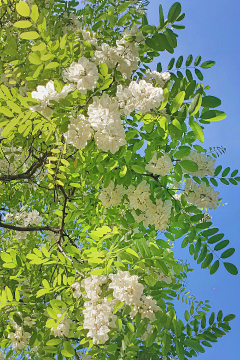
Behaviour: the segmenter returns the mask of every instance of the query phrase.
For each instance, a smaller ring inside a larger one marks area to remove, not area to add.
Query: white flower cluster
[[[185,192],[187,192],[186,197],[187,201],[201,208],[203,208],[216,209],[218,204],[218,198],[220,193],[215,191],[213,187],[209,186],[206,185],[206,183],[202,183],[199,185],[191,180],[192,179],[186,179]]]
[[[104,207],[118,206],[121,202],[122,198],[126,192],[123,186],[123,185],[114,185],[113,181],[111,181],[107,187],[102,189],[102,190],[99,196],[99,199],[102,203]]]
[[[86,146],[87,142],[95,131],[94,139],[98,148],[106,152],[109,151],[114,154],[120,147],[126,144],[126,138],[124,128],[122,124],[118,107],[118,103],[107,94],[103,94],[101,98],[93,97],[93,103],[88,108],[88,119],[84,115],[80,115],[76,118],[70,116],[70,123],[68,126],[68,130],[65,134],[66,141],[79,149]]]
[[[64,135],[67,143],[72,145],[78,149],[84,148],[87,144],[87,141],[90,140],[93,133],[94,132],[89,122],[85,117],[85,116],[81,114],[76,117],[70,116],[70,123],[68,126],[68,130]]]
[[[107,277],[103,275],[97,276],[92,275],[81,282],[82,287],[84,288],[86,293],[86,297],[90,299],[90,301],[86,301],[84,304],[85,309],[83,311],[84,319],[83,328],[89,330],[87,336],[92,338],[94,344],[98,344],[99,342],[104,343],[108,340],[108,332],[110,331],[109,327],[115,327],[115,322],[117,318],[113,313],[114,306],[116,302],[114,301],[108,301],[107,298],[99,299],[102,292],[100,286],[107,281]]]
[[[119,147],[126,144],[126,138],[124,129],[121,121],[120,114],[118,107],[118,103],[108,95],[104,93],[101,98],[93,97],[93,102],[88,108],[88,120],[93,128],[96,132],[94,136],[96,143],[97,147],[105,152],[109,150],[114,154],[119,148]]]
[[[73,290],[73,296],[74,298],[78,298],[82,296],[82,293],[80,289],[81,285],[79,282],[75,282],[71,285],[71,289]]]
[[[61,337],[65,336],[68,337],[71,323],[73,322],[68,318],[67,313],[66,313],[60,321],[55,330],[53,326],[51,329],[53,332],[55,337]],[[62,309],[62,313],[61,314],[57,314],[57,318],[58,318],[62,317],[63,313],[67,310],[66,309]]]
[[[55,86],[53,81],[51,80],[45,85],[47,86],[38,85],[36,91],[32,91],[31,95],[32,97],[40,102],[40,105],[36,105],[32,107],[30,107],[30,110],[34,112],[41,112],[44,116],[48,117],[52,114],[53,110],[50,106],[50,100],[54,100],[58,102],[60,99],[65,98],[68,94],[70,92],[75,90],[76,86],[73,84],[65,85],[60,93],[59,93],[55,90]]]
[[[155,318],[155,312],[159,311],[162,309],[156,304],[156,300],[151,297],[153,296],[149,296],[143,295],[142,296],[140,303],[137,305],[135,305],[130,313],[131,318],[134,318],[135,316],[138,312],[141,314],[141,318],[147,318],[154,322]]]
[[[113,295],[115,299],[125,303],[127,305],[133,305],[131,304],[137,305],[137,306],[141,304],[140,299],[142,295],[145,286],[138,282],[139,276],[135,275],[130,276],[130,275],[129,271],[121,271],[119,270],[117,274],[109,274],[109,277],[112,281],[109,286],[109,289],[113,289]]]
[[[163,87],[168,80],[170,80],[171,76],[169,72],[164,72],[160,73],[156,71],[152,71],[152,73],[148,68],[145,73],[147,80],[154,79],[156,83],[160,85],[160,87]]]
[[[153,203],[149,197],[150,193],[150,186],[144,179],[136,188],[132,185],[130,185],[127,191],[127,195],[130,203],[130,208],[134,210],[141,210],[141,214],[139,215],[133,210],[133,215],[136,221],[139,222],[143,221],[143,224],[146,228],[150,225],[155,225],[155,228],[160,231],[167,229],[169,219],[171,215],[172,202],[169,200],[165,200],[164,202],[160,199],[156,199],[156,204]]]
[[[9,321],[9,322],[13,328],[14,328],[15,332],[9,332],[8,337],[11,341],[12,349],[18,351],[16,350],[21,350],[27,347],[28,346],[31,335],[30,333],[24,331],[23,326],[28,326],[30,327],[35,324],[35,321],[31,320],[31,318],[27,317],[23,319],[22,326],[19,326],[10,316]],[[22,318],[22,315],[19,311],[17,314]]]
[[[68,81],[76,83],[77,88],[81,94],[87,94],[87,90],[91,90],[95,88],[99,77],[98,72],[97,66],[92,62],[88,59],[84,57],[80,57],[78,61],[78,63],[74,62],[71,64],[69,68],[64,69],[62,73],[63,79],[65,81],[70,80]]]
[[[137,69],[140,60],[139,56],[139,52],[140,48],[138,44],[144,37],[139,31],[137,25],[135,25],[130,29],[124,31],[122,40],[116,40],[116,46],[110,46],[104,42],[102,45],[101,50],[96,50],[94,54],[94,60],[97,65],[101,63],[105,63],[109,68],[115,68],[117,65],[117,69],[121,72],[124,78],[130,78],[133,71]],[[129,37],[134,37],[136,41],[128,41],[125,39]]]
[[[172,161],[171,160],[169,156],[165,152],[161,152],[160,155],[162,156],[158,158],[158,156],[157,152],[155,152],[152,158],[149,162],[145,167],[146,170],[155,175],[157,175],[164,176],[169,174],[173,167]]]
[[[91,32],[84,29],[81,30],[81,31],[83,38],[83,40],[93,45],[97,48],[98,48],[98,42],[96,36],[96,35],[93,31],[91,34]]]
[[[196,150],[192,150],[190,154],[186,158],[185,156],[184,160],[189,160],[195,162],[198,166],[198,170],[195,172],[190,172],[186,170],[183,171],[193,176],[196,176],[203,177],[207,175],[214,176],[215,168],[215,159],[209,156],[208,158],[205,154],[198,153]]]
[[[162,88],[158,87],[154,87],[151,83],[149,83],[144,80],[140,80],[139,82],[132,81],[128,87],[123,87],[122,85],[118,85],[116,95],[118,99],[120,107],[125,115],[130,115],[135,109],[140,111],[141,113],[145,114],[152,109],[160,107],[161,102],[164,100],[163,92]]]
[[[5,221],[10,222],[8,221],[13,221],[23,225],[26,227],[27,226],[30,224],[37,225],[43,221],[43,218],[40,216],[38,211],[36,210],[31,211],[29,212],[24,209],[27,207],[22,207],[19,212],[13,213],[7,213],[5,216]]]

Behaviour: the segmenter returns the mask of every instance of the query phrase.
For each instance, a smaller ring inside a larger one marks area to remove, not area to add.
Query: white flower
[[[141,316],[142,319],[146,317],[153,321],[155,320],[155,312],[161,310],[161,308],[156,304],[156,300],[151,297],[153,296],[147,295],[149,296],[143,295],[142,294],[142,298],[138,306],[135,305],[130,313],[131,319],[132,317],[133,319],[138,312],[142,315]]]
[[[67,316],[67,314],[65,314],[63,318],[61,320],[56,329],[52,328],[50,329],[54,332],[54,336],[57,337],[61,337],[65,336],[68,337],[70,328],[70,326],[72,322]],[[65,311],[65,309],[62,309],[62,314],[57,314],[58,319],[59,318],[63,316],[62,315]]]
[[[102,189],[101,193],[99,195],[99,199],[105,207],[118,206],[121,202],[123,195],[124,197],[125,191],[123,185],[114,185],[113,181],[111,181],[107,187]]]
[[[98,47],[98,44],[95,33],[89,33],[91,32],[84,29],[82,29],[81,32],[82,32],[83,40],[84,40],[90,43],[96,47]]]
[[[104,93],[100,98],[96,97],[97,96],[93,97],[93,102],[88,108],[88,113],[89,119],[88,119],[93,129],[98,131],[99,130],[105,130],[109,125],[114,126],[116,126],[116,122],[121,124],[120,113],[118,109],[118,105],[117,101],[110,97],[108,94]]]
[[[71,286],[72,291],[73,289],[73,296],[74,298],[78,298],[82,296],[82,293],[80,289],[81,284],[78,282],[73,283]]]
[[[97,65],[104,63],[110,68],[114,68],[119,60],[119,56],[116,47],[112,47],[105,43],[103,43],[101,47],[101,50],[96,50],[94,53],[94,60]]]
[[[100,295],[102,291],[100,287],[103,284],[107,281],[107,277],[104,275],[98,275],[100,276],[95,275],[91,275],[91,276],[83,280],[82,279],[81,286],[85,289],[86,293],[86,296],[84,296],[88,298],[92,301],[96,301],[99,300],[100,296]]]
[[[113,295],[116,300],[124,301],[126,305],[138,305],[140,301],[140,298],[144,289],[144,286],[140,283],[138,281],[138,276],[136,275],[130,276],[129,271],[121,271],[119,269],[117,274],[110,274],[109,277],[112,281],[109,286],[109,289],[113,289]]]
[[[138,184],[136,188],[132,185],[129,186],[126,192],[130,203],[130,207],[135,210],[138,209],[142,211],[146,211],[151,205],[152,203],[150,199],[149,200],[150,190],[150,185],[145,181],[147,180],[143,180],[142,182]]]
[[[171,277],[164,275],[166,274],[160,273],[162,274],[157,274],[158,280],[159,281],[163,281],[167,283],[168,284],[170,284],[172,281]]]
[[[190,191],[187,195],[186,198],[188,202],[196,205],[201,208],[217,209],[218,202],[219,192],[214,191],[214,188],[210,186],[207,187],[206,183],[203,183],[198,186],[197,184],[192,182]],[[186,188],[185,186],[185,190],[186,192]]]
[[[136,109],[140,111],[140,112],[144,114],[148,112],[152,109],[160,107],[161,102],[164,100],[163,92],[162,88],[155,87],[144,80],[141,80],[137,83],[134,81],[131,82],[128,88],[123,88],[120,84],[117,88],[117,93],[116,95],[118,99],[121,108],[125,115],[129,115]]]
[[[193,176],[196,176],[203,177],[207,175],[214,176],[215,168],[215,160],[211,157],[209,155],[209,157],[204,154],[201,154],[196,151],[197,150],[192,150],[190,154],[188,156],[183,159],[188,160],[195,162],[198,166],[198,170],[195,172],[190,172],[184,169],[184,172],[189,174]]]
[[[161,157],[157,158],[157,153],[155,152],[152,158],[149,162],[145,167],[145,169],[151,173],[162,176],[168,175],[172,169],[173,167],[172,161],[171,160],[169,156],[164,152],[160,153]]]
[[[35,105],[37,106],[30,107],[31,111],[41,112],[44,116],[50,116],[53,111],[54,110],[47,106],[51,105],[50,104],[49,101],[52,100],[58,101],[59,99],[59,94],[55,89],[54,83],[51,79],[45,86],[40,85],[38,86],[36,91],[32,91],[31,95],[32,97],[40,102],[40,105]]]
[[[0,360],[5,360],[6,359],[6,355],[2,353],[0,353]]]
[[[69,68],[64,69],[62,73],[64,81],[68,80],[72,82],[76,82],[77,84],[77,88],[82,94],[86,94],[87,90],[91,90],[95,88],[99,77],[98,72],[96,65],[84,57],[80,57],[82,58],[79,58],[78,63],[74,62],[71,64]]]
[[[85,117],[84,115],[80,114],[75,118],[71,116],[70,119],[70,123],[68,126],[68,130],[64,135],[65,138],[67,143],[72,145],[78,149],[84,148],[87,144],[87,141],[91,139],[93,132],[94,132],[89,122]]]
[[[84,329],[89,329],[87,336],[92,338],[94,344],[99,344],[99,342],[104,343],[109,339],[108,332],[110,331],[109,327],[115,327],[115,321],[117,320],[117,316],[113,314],[113,309],[116,302],[114,301],[108,301],[106,297],[98,303],[92,301],[88,301],[83,304],[85,308],[82,312],[84,316],[84,320],[83,325]]]
[[[104,151],[105,152],[109,151],[113,154],[117,152],[121,146],[125,145],[127,144],[126,139],[126,137],[124,129],[121,123],[117,123],[117,127],[111,126],[106,127],[106,129],[101,131],[97,131],[94,136],[95,141],[98,148],[99,149]]]
[[[30,338],[31,338],[31,334],[27,332],[24,332],[22,327],[19,326],[15,329],[17,330],[13,333],[9,333],[7,338],[11,339],[12,343],[11,343],[13,351],[14,350],[20,350],[24,349],[28,346]]]
[[[163,87],[165,83],[169,80],[170,80],[171,76],[169,72],[166,72],[160,73],[156,71],[152,71],[152,72],[148,69],[147,69],[145,74],[147,79],[154,79],[158,85],[159,84],[162,88]]]

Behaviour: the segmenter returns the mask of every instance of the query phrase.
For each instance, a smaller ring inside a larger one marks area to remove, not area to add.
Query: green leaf
[[[185,64],[187,68],[189,66],[190,66],[193,60],[193,56],[190,54],[187,59]]]
[[[145,167],[141,165],[132,165],[131,168],[132,166],[132,170],[139,174],[143,174],[145,171]]]
[[[148,275],[144,277],[144,279],[147,285],[152,286],[154,286],[156,284],[157,280],[155,280],[152,276],[148,276]]]
[[[227,176],[230,171],[230,167],[227,167],[222,173],[222,177],[223,177]]]
[[[168,68],[166,69],[171,70],[173,68],[175,60],[175,58],[173,58],[169,61]]]
[[[197,57],[194,62],[194,66],[198,66],[201,61],[201,56],[197,56]]]
[[[20,2],[16,4],[16,11],[17,11],[19,15],[26,17],[29,17],[30,13],[30,9],[28,5],[28,4],[23,1],[20,1]]]
[[[209,244],[212,244],[216,242],[221,240],[224,236],[224,234],[222,233],[218,234],[217,234],[213,236],[207,240]]]
[[[179,163],[176,163],[175,167],[174,168],[174,172],[176,181],[181,181],[183,173],[182,170],[181,165],[180,167]]]
[[[215,178],[211,178],[210,180],[211,182],[214,186],[218,186],[218,184]]]
[[[180,56],[177,61],[176,64],[176,68],[180,68],[183,62],[183,56]]]
[[[184,169],[190,172],[194,172],[198,171],[198,165],[194,162],[190,160],[182,160],[180,163],[180,164],[182,167]]]
[[[110,79],[106,79],[103,85],[99,90],[103,91],[104,90],[108,89],[112,83],[113,82],[113,78],[108,78]]]
[[[4,137],[8,135],[14,127],[15,126],[17,125],[20,119],[19,118],[15,118],[11,120],[8,124],[3,130],[1,133],[1,136]],[[1,109],[0,107],[0,111],[1,113]]]
[[[237,175],[238,171],[237,169],[235,170],[231,173],[231,177],[235,177]]]
[[[50,346],[59,345],[61,343],[61,339],[52,339],[50,340],[45,344]]]
[[[135,329],[134,328],[133,324],[129,322],[128,321],[127,326],[132,333],[133,333]]]
[[[118,7],[118,12],[121,13],[125,11],[128,7],[130,3],[129,1],[125,3],[124,3]]]
[[[211,276],[213,274],[218,270],[219,266],[219,260],[216,260],[212,265],[210,271]]]
[[[190,317],[188,311],[186,310],[185,309],[184,317],[186,321],[190,321],[189,320]]]
[[[224,266],[229,273],[233,275],[237,275],[238,273],[238,271],[235,265],[232,264],[227,262],[222,263],[224,264]]]
[[[221,165],[217,166],[217,168],[215,170],[214,175],[216,176],[221,172],[222,168],[222,166]]]
[[[31,22],[27,20],[22,20],[24,21],[18,21],[12,25],[15,27],[20,28],[28,28],[32,26],[32,23]]]
[[[188,109],[190,115],[195,115],[199,110],[201,106],[202,102],[202,98],[200,94],[196,94],[193,99]]]
[[[204,261],[201,266],[202,269],[203,267],[203,269],[209,266],[211,262],[213,259],[213,254],[211,253],[207,255]]]
[[[182,104],[184,100],[185,95],[185,91],[181,91],[181,92],[177,94],[177,95],[173,101],[172,105],[171,106],[171,112],[172,114],[176,112],[180,107]]]
[[[228,185],[229,185],[229,181],[224,178],[221,178],[220,180],[223,184]]]
[[[28,40],[33,40],[37,39],[40,35],[35,31],[28,31],[30,32],[25,32],[20,34],[20,38]]]
[[[8,108],[4,107],[0,107],[0,113],[1,113],[8,117],[13,117],[14,115]],[[1,136],[3,136],[2,134],[1,132]]]
[[[164,26],[164,17],[162,5],[160,3],[159,8],[159,18],[160,28],[163,28]]]
[[[168,20],[171,24],[172,23],[177,19],[181,12],[181,4],[178,2],[177,2],[173,4],[169,10],[168,15]]]
[[[108,67],[105,63],[101,63],[99,66],[100,73],[105,77],[107,76],[108,72]]]
[[[221,258],[225,259],[226,258],[230,257],[235,251],[235,249],[234,248],[230,248],[226,250],[221,254]]]
[[[202,81],[203,79],[203,75],[199,69],[195,68],[195,73],[198,78],[198,79]]]
[[[215,63],[217,62],[213,61],[209,60],[211,61],[206,61],[201,64],[200,67],[205,69],[210,68],[215,65]]]
[[[192,339],[187,339],[184,341],[184,345],[193,349],[199,352],[204,353],[205,351],[205,350],[201,345],[199,341],[200,340]]]
[[[233,320],[234,318],[235,320],[236,315],[232,314],[228,314],[230,315],[226,315],[223,319],[223,321],[226,321],[224,322],[228,321],[227,322]]]
[[[202,98],[202,106],[204,107],[213,108],[217,107],[221,105],[221,100],[219,98],[212,96],[206,96]]]
[[[229,244],[229,240],[224,240],[222,241],[216,245],[215,244],[214,250],[217,251],[221,250],[222,249],[228,245]]]
[[[62,350],[61,351],[62,355],[68,357],[76,356],[75,355],[75,351],[73,347],[72,346],[69,341],[64,341],[63,344],[64,349]]]
[[[190,154],[191,150],[190,148],[186,148],[179,150],[174,153],[174,157],[178,158],[182,158],[188,156]]]
[[[201,114],[201,118],[202,120],[211,121],[220,121],[226,118],[226,116],[227,116],[225,112],[218,110],[209,110]]]

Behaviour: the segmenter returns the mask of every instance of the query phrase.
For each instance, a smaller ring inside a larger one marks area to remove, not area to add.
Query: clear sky
[[[196,58],[200,54],[203,61],[210,60],[215,60],[216,64],[213,68],[202,71],[204,76],[203,84],[211,87],[207,94],[219,97],[222,101],[222,105],[218,109],[227,112],[227,118],[220,122],[215,122],[207,126],[205,132],[205,147],[223,146],[227,148],[227,153],[218,158],[216,164],[225,167],[230,166],[231,170],[237,169],[239,165],[238,157],[239,151],[239,102],[239,75],[238,22],[239,6],[237,0],[232,0],[228,4],[222,0],[205,0],[197,1],[181,0],[182,11],[186,13],[186,18],[180,23],[186,26],[185,30],[175,30],[179,34],[178,45],[173,55],[166,52],[162,53],[159,59],[163,66],[163,71],[167,71],[167,65],[172,56],[177,57],[183,55],[185,60],[190,53]],[[202,269],[188,252],[188,248],[181,249],[181,240],[176,245],[174,250],[175,256],[188,261],[194,270],[189,276],[187,283],[191,294],[195,295],[198,300],[209,300],[215,314],[221,309],[225,315],[229,313],[239,314],[239,277],[230,275],[222,265],[214,275],[210,275],[208,269]],[[239,266],[238,251],[239,237],[238,232],[239,224],[238,220],[239,204],[238,186],[220,184],[217,190],[227,205],[211,212],[212,220],[214,227],[218,227],[225,235],[224,239],[229,239],[232,246],[236,248],[236,253],[228,260]],[[229,334],[219,339],[218,343],[213,343],[213,348],[207,348],[206,353],[198,355],[198,360],[235,360],[239,359],[239,319],[235,318],[230,324],[232,328]],[[150,0],[147,13],[150,24],[159,25],[158,12],[158,5],[162,3],[165,19],[170,7],[174,2],[169,0],[162,1],[156,0]],[[157,61],[151,64],[152,69],[156,70]],[[182,311],[182,303],[180,302],[177,310]]]

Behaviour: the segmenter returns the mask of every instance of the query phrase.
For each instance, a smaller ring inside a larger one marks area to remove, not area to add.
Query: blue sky
[[[166,52],[162,53],[158,61],[151,64],[151,68],[156,70],[156,63],[160,60],[163,66],[163,71],[167,71],[167,65],[172,56],[176,58],[183,54],[185,60],[190,53],[195,58],[200,54],[203,61],[212,60],[217,62],[213,68],[202,71],[204,76],[203,84],[211,87],[207,94],[219,97],[222,101],[222,105],[218,109],[227,112],[227,118],[222,121],[213,123],[205,128],[205,147],[223,146],[227,148],[227,153],[218,158],[216,164],[225,167],[230,166],[231,170],[237,169],[239,165],[238,157],[239,151],[238,125],[239,121],[239,80],[238,69],[239,65],[238,32],[238,1],[232,0],[227,6],[225,1],[221,0],[216,1],[210,0],[193,1],[181,0],[182,11],[186,13],[186,17],[181,23],[186,26],[185,30],[178,30],[178,45],[173,55]],[[181,239],[175,246],[175,256],[189,262],[194,270],[189,276],[187,282],[190,293],[196,296],[198,300],[210,300],[211,310],[216,313],[221,309],[224,314],[233,313],[238,314],[239,308],[239,277],[230,275],[222,265],[214,275],[210,275],[208,269],[202,269],[188,252],[188,248],[181,249]],[[216,210],[210,212],[214,227],[218,227],[225,235],[224,239],[230,240],[230,246],[236,248],[236,253],[228,260],[238,266],[239,262],[238,251],[239,237],[238,233],[239,223],[238,215],[239,207],[239,199],[238,186],[220,184],[217,190],[227,205]],[[239,319],[237,318],[230,323],[232,329],[229,334],[223,337],[203,354],[198,355],[198,360],[229,359],[233,360],[238,359],[239,345]],[[168,11],[174,1],[166,0],[162,2],[154,0],[150,0],[147,13],[150,24],[159,24],[158,13],[158,5],[162,4],[165,18],[167,18]],[[180,313],[184,310],[180,301],[177,309]]]

